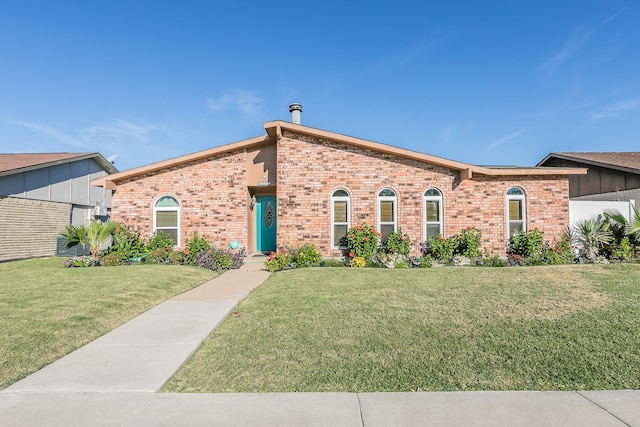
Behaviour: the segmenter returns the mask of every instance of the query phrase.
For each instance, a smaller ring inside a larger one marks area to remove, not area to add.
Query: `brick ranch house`
[[[273,121],[264,124],[264,135],[113,174],[96,180],[91,183],[112,190],[112,219],[138,228],[146,238],[158,229],[170,233],[179,248],[196,232],[220,249],[235,239],[251,253],[268,252],[282,246],[310,243],[316,245],[324,256],[341,256],[339,241],[349,227],[364,223],[374,225],[385,235],[399,227],[408,234],[416,251],[427,238],[435,234],[452,235],[467,227],[476,227],[483,232],[483,247],[503,256],[509,235],[519,230],[542,229],[549,240],[558,239],[569,222],[569,175],[586,174],[586,169],[554,167],[496,167],[476,166],[305,126],[299,124],[299,105],[293,104],[293,122]]]

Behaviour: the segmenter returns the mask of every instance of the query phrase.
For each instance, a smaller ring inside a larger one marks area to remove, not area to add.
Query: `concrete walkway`
[[[270,275],[262,269],[262,259],[249,258],[243,269],[228,272],[201,286],[165,302],[98,339],[0,392],[0,426],[171,426],[194,425],[217,426],[459,426],[475,425],[536,426],[640,426],[640,391],[534,392],[357,393],[170,394],[157,392],[208,336],[249,292]]]

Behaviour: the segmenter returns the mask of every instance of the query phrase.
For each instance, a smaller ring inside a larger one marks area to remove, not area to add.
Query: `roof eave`
[[[99,178],[95,180],[91,181],[91,185],[102,186],[109,185],[113,187],[108,189],[116,190],[117,182],[125,179],[141,175],[158,171],[169,167],[183,164],[226,152],[248,147],[262,143],[271,139],[267,134],[262,136],[256,137],[212,148],[189,154],[134,168],[110,175],[104,178]]]
[[[555,158],[577,162],[605,168],[617,170],[636,174],[640,174],[640,169],[608,163],[603,162],[599,162],[594,160],[582,158],[580,157],[557,153],[550,153],[541,161],[537,165],[537,167],[541,165],[551,158]]]
[[[275,135],[281,132],[281,129],[286,129],[303,134],[317,136],[338,142],[342,142],[352,145],[370,149],[376,151],[399,156],[432,164],[459,171],[461,180],[470,179],[476,174],[491,176],[515,176],[532,175],[541,176],[564,175],[579,175],[588,173],[586,168],[541,168],[537,167],[507,168],[478,166],[460,162],[380,143],[323,130],[284,121],[272,121],[264,124],[266,130],[269,135]]]
[[[0,172],[0,176],[4,176],[27,172],[30,171],[59,165],[88,159],[93,159],[109,174],[113,174],[118,172],[118,169],[110,162],[102,156],[102,154],[96,152],[92,153],[80,154],[76,156],[45,162],[23,167],[8,170]]]

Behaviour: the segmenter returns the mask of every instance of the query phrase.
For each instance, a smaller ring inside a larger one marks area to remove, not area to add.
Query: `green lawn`
[[[61,257],[0,263],[0,390],[9,385],[109,331],[161,302],[211,279],[217,274],[202,268],[179,266],[151,265],[63,269]]]
[[[366,392],[382,391],[640,389],[640,265],[604,265],[501,268],[442,268],[406,270],[324,268],[281,272],[273,275],[249,296],[163,389],[168,392],[268,392],[323,391]]]

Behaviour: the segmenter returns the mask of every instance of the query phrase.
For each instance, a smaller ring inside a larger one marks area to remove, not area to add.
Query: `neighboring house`
[[[216,247],[225,247],[235,239],[251,253],[272,251],[279,247],[313,243],[326,256],[341,256],[340,241],[350,227],[365,223],[373,225],[384,235],[400,228],[408,234],[416,252],[423,241],[435,234],[452,235],[467,227],[476,227],[483,232],[483,247],[503,255],[508,237],[516,231],[536,228],[544,230],[549,239],[558,238],[569,222],[569,176],[587,173],[580,168],[496,167],[476,166],[305,126],[299,124],[300,105],[291,106],[294,122],[272,121],[264,124],[264,135],[110,175],[92,182],[113,191],[112,218],[138,228],[146,238],[158,229],[169,233],[181,248],[194,232],[206,236]]]
[[[111,204],[111,190],[89,185],[92,180],[117,172],[115,166],[98,153],[26,153],[24,154],[0,154],[0,261],[41,256],[49,256],[55,254],[58,247],[58,235],[67,224],[81,225],[96,217],[104,218],[108,215]]]
[[[569,177],[569,193],[571,201],[570,218],[572,224],[579,220],[595,218],[607,209],[616,209],[628,219],[636,200],[640,199],[640,152],[554,152],[545,157],[537,166],[566,168],[570,167],[587,168],[587,175],[575,175]]]

